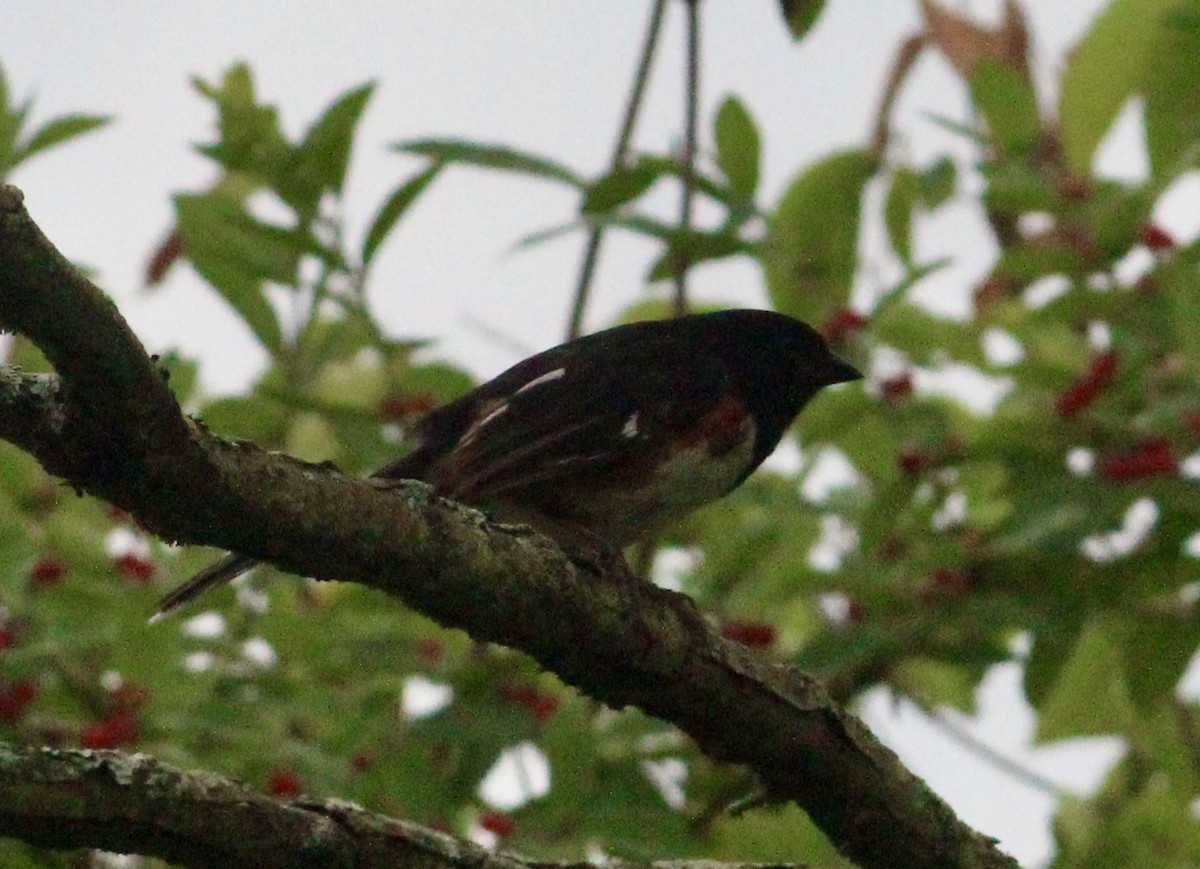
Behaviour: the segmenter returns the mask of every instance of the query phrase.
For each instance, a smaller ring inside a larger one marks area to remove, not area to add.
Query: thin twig
[[[872,151],[878,159],[883,157],[889,141],[891,112],[900,88],[928,41],[928,33],[922,31],[907,38],[901,45],[892,64],[878,111],[871,140]]]
[[[666,0],[655,0],[641,53],[619,135],[613,153],[611,168],[615,170],[623,164],[627,155],[642,102],[660,32]],[[576,287],[567,335],[570,340],[581,335],[583,318],[587,305],[604,228],[596,225],[589,234]]]
[[[1016,780],[1057,800],[1075,795],[1070,790],[1009,758],[979,739],[959,724],[940,712],[927,708],[922,704],[917,704],[926,714],[929,722],[947,736],[1001,771],[1011,776]]]
[[[679,238],[686,241],[691,229],[693,196],[694,190],[694,169],[697,133],[697,111],[699,84],[699,0],[685,0],[687,11],[687,54],[685,106],[685,136],[682,156],[682,197],[679,226]],[[687,313],[687,274],[689,267],[689,257],[685,251],[677,251],[677,260],[675,264],[675,291],[672,309],[676,317]]]

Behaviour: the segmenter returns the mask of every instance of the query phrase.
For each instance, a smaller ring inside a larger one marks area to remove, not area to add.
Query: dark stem
[[[655,0],[620,132],[615,146],[611,164],[612,169],[620,168],[626,158],[643,98],[659,36],[666,0]],[[582,323],[588,301],[604,227],[596,226],[590,230],[576,287],[567,335],[568,339],[578,337],[582,330]]]
[[[923,31],[907,38],[901,45],[894,59],[887,80],[882,101],[877,112],[871,140],[871,148],[876,157],[880,159],[884,157],[889,140],[891,113],[900,88],[922,51],[928,43],[928,34]]]
[[[679,225],[679,238],[685,244],[691,229],[694,182],[694,168],[696,147],[699,62],[699,0],[685,0],[687,11],[687,49],[685,95],[685,136],[681,158],[682,168],[682,196]],[[676,317],[687,313],[687,274],[689,267],[689,257],[685,250],[679,250],[676,254],[673,312]]]

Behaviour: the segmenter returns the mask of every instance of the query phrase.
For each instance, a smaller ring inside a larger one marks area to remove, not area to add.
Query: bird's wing
[[[495,397],[480,401],[473,420],[448,456],[440,464],[439,486],[454,498],[485,499],[530,485],[619,469],[625,463],[655,449],[693,409],[698,415],[706,402],[711,403],[728,378],[723,366],[714,359],[687,359],[685,368],[639,357],[653,355],[647,347],[633,351],[612,370],[600,370],[587,358],[569,358],[535,376],[514,376]]]

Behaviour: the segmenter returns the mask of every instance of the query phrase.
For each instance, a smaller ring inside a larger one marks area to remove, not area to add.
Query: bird
[[[430,483],[439,495],[483,509],[505,521],[526,523],[560,542],[579,535],[617,549],[649,536],[692,511],[733,491],[772,453],[801,410],[822,388],[862,378],[860,371],[833,353],[815,328],[782,313],[756,309],[730,309],[620,325],[577,338],[527,358],[454,401],[430,411],[413,429],[414,449],[370,475],[382,481],[413,479]],[[160,599],[155,619],[167,615],[211,588],[234,578],[260,563],[255,557],[234,553],[203,570]]]

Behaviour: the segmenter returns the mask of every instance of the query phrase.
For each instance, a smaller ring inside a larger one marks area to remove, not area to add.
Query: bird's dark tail
[[[160,620],[211,588],[231,580],[251,569],[260,563],[254,557],[232,553],[203,570],[167,594],[159,602],[155,613],[151,618],[151,623]]]

